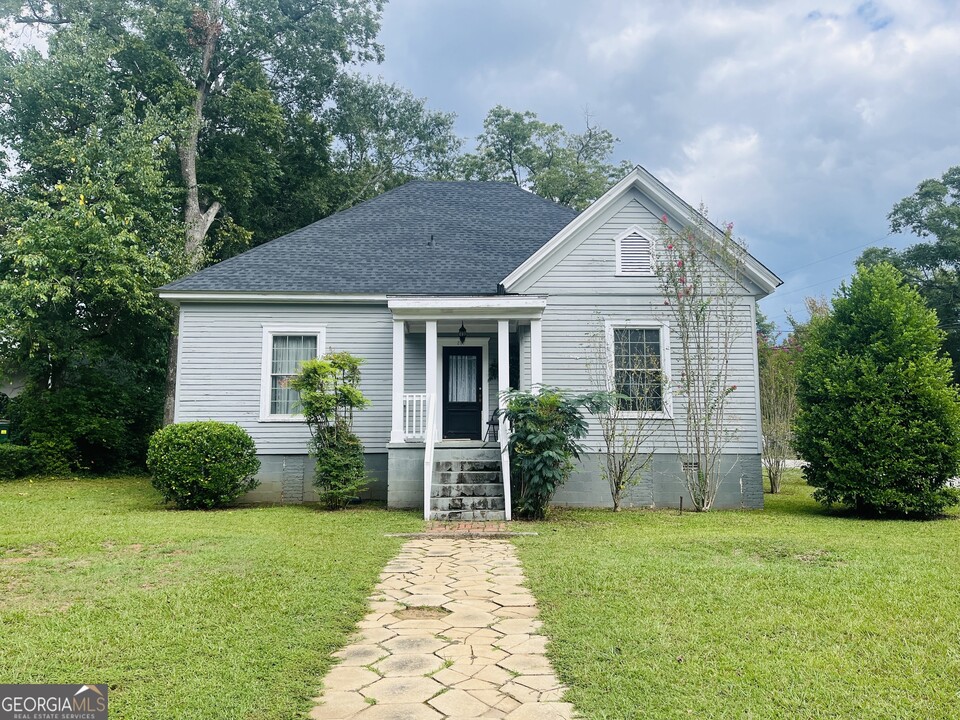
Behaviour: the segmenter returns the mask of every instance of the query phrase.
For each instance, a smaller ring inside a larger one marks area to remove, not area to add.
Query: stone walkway
[[[546,636],[541,635],[535,600],[523,585],[524,576],[513,546],[504,540],[428,538],[409,541],[384,570],[370,603],[371,611],[361,623],[355,641],[334,655],[340,661],[324,679],[324,689],[309,717],[315,720],[440,720],[444,718],[508,718],[512,720],[566,719],[573,717],[572,705],[561,701],[565,688],[559,683],[545,655]]]

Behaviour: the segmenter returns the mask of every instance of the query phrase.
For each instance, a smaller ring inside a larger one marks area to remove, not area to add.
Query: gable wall
[[[304,422],[259,422],[263,325],[326,325],[326,350],[345,350],[363,358],[361,389],[371,401],[370,406],[356,415],[355,429],[369,452],[385,452],[391,424],[392,340],[392,316],[386,305],[364,305],[222,304],[184,303],[182,307],[176,417],[177,422],[211,419],[237,423],[251,434],[261,454],[305,454],[310,434]]]
[[[649,198],[632,188],[625,197],[612,208],[607,220],[600,218],[570,241],[566,254],[547,264],[522,292],[549,295],[543,318],[543,383],[579,392],[599,390],[596,374],[587,369],[588,363],[597,359],[597,333],[601,331],[604,321],[667,322],[675,326],[671,310],[663,304],[663,296],[655,276],[617,277],[614,237],[635,224],[659,240],[661,210]],[[732,452],[755,454],[759,452],[758,389],[754,324],[755,301],[751,287],[743,287],[736,311],[739,335],[731,357],[730,384],[738,385],[727,401],[727,423],[735,436],[728,449]],[[653,441],[658,452],[677,452],[676,436],[683,437],[684,400],[674,393],[674,421],[657,420],[658,430]],[[672,373],[677,374],[681,367],[680,342],[674,327],[671,335]],[[598,448],[602,440],[597,423],[593,421],[587,443]]]

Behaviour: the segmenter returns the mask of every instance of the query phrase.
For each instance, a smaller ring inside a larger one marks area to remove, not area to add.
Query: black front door
[[[478,347],[444,347],[443,352],[443,403],[442,407],[443,419],[443,438],[482,440],[482,349]]]

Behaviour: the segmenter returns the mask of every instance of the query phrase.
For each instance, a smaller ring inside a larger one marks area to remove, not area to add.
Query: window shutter
[[[618,252],[617,265],[619,274],[634,275],[653,275],[652,241],[647,238],[637,235],[631,235],[621,239],[618,244]]]

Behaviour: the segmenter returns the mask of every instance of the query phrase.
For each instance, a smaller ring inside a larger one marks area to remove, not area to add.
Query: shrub
[[[225,506],[260,484],[254,477],[260,466],[254,442],[244,430],[236,425],[212,421],[203,421],[169,425],[155,432],[150,440],[147,461],[153,484],[167,502],[173,502],[179,509],[209,509]]]
[[[549,502],[558,487],[566,481],[573,466],[572,460],[579,457],[582,448],[578,441],[586,435],[588,427],[580,408],[585,408],[592,412],[600,412],[609,408],[609,393],[597,393],[580,396],[570,396],[556,388],[545,387],[537,394],[519,391],[505,393],[506,407],[503,412],[511,427],[509,445],[516,514],[522,519],[543,519]]]
[[[17,479],[34,473],[38,471],[36,453],[32,447],[9,444],[0,444],[0,481]]]
[[[347,427],[334,428],[329,427],[318,432],[315,442],[316,467],[314,483],[321,501],[330,509],[341,509],[349,502],[358,497],[368,484],[364,459],[364,446],[358,437]]]
[[[369,402],[359,389],[361,359],[344,352],[331,352],[318,359],[308,360],[301,365],[299,373],[291,379],[290,386],[298,391],[300,408],[311,431],[311,453],[317,459],[314,483],[322,501],[329,509],[341,509],[364,490],[367,484],[362,441],[352,432],[353,413],[367,406]]]
[[[950,385],[951,362],[939,354],[943,336],[933,311],[927,308],[915,290],[903,284],[901,274],[885,262],[872,268],[860,267],[848,287],[843,285],[835,298],[831,315],[812,321],[800,361],[798,376],[798,414],[795,432],[795,450],[809,465],[803,470],[808,483],[816,488],[814,496],[820,502],[851,507],[862,513],[930,517],[957,500],[956,491],[946,486],[960,465],[960,409],[956,389]]]
[[[30,382],[21,394],[10,401],[9,414],[16,432],[15,441],[43,450],[40,459],[42,472],[56,474],[78,471],[108,474],[143,469],[149,436],[160,424],[163,390],[162,376],[158,379],[149,373],[140,373],[119,362],[112,367],[98,366],[72,368],[61,380],[67,385],[50,388],[45,383]]]

